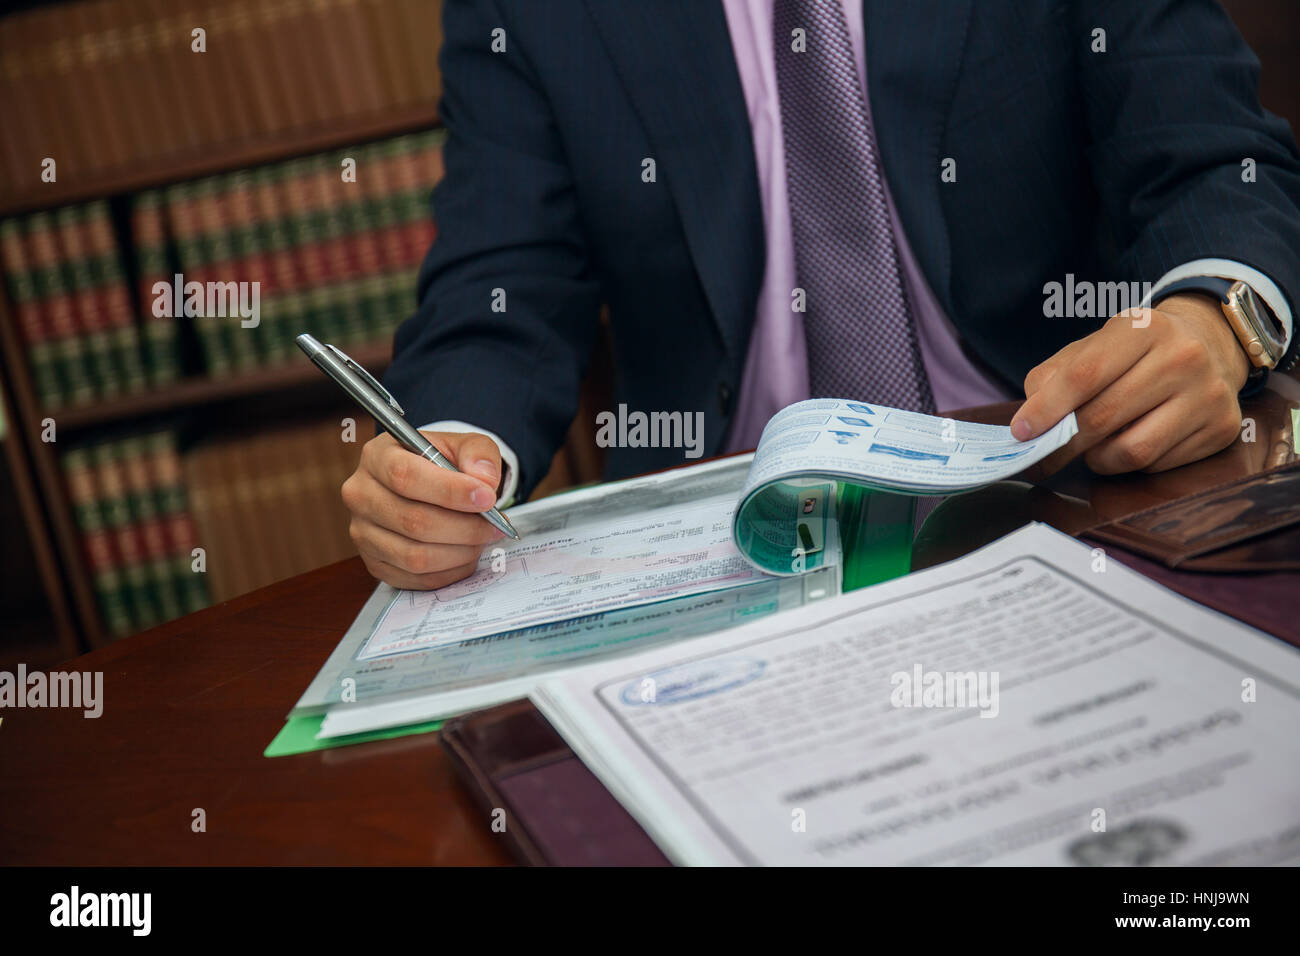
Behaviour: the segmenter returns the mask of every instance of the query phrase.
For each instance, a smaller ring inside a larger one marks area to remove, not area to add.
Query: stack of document
[[[324,716],[318,737],[331,738],[433,720],[526,695],[545,676],[576,664],[716,631],[835,596],[841,591],[841,512],[845,483],[903,495],[960,491],[1010,476],[1065,444],[1076,431],[1072,415],[1032,442],[1016,442],[1007,428],[964,423],[849,401],[817,400],[792,405],[769,422],[756,453],[556,496],[511,511],[522,540],[486,549],[473,576],[434,592],[399,591],[381,584],[289,716]]]
[[[523,540],[485,551],[476,574],[439,591],[401,591],[381,584],[289,716],[325,715],[319,737],[332,738],[438,719],[526,695],[545,674],[597,657],[716,631],[839,593],[838,544],[833,528],[827,530],[826,564],[798,578],[778,578],[762,573],[743,558],[730,537],[731,518],[750,459],[741,457],[560,495],[514,509],[511,517]]]
[[[681,864],[1114,865],[1118,864],[1265,865],[1300,860],[1300,656],[1292,647],[1183,598],[1043,525],[1030,525],[963,559],[735,630],[585,667],[542,682],[532,698],[558,731],[672,860]]]

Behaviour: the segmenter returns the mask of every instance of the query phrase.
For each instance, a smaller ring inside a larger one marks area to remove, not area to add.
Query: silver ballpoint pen
[[[360,365],[335,346],[322,343],[309,334],[297,335],[296,342],[305,354],[323,371],[336,382],[390,433],[401,444],[412,452],[451,472],[460,473],[459,469],[444,457],[420,432],[406,421],[402,408],[390,393]],[[516,540],[521,538],[507,518],[498,508],[494,507],[482,513],[482,517],[503,533]]]

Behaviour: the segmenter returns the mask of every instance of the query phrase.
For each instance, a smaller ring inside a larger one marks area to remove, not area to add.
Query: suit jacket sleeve
[[[396,333],[394,361],[384,379],[413,422],[455,418],[494,431],[511,445],[519,459],[521,498],[541,481],[576,412],[579,387],[598,329],[599,288],[592,274],[570,171],[549,105],[517,37],[493,3],[448,0],[444,5],[444,40],[440,61],[444,86],[439,114],[448,131],[445,149],[446,175],[432,195],[439,233],[419,272],[419,309]],[[504,30],[505,52],[493,52],[494,30]]]
[[[1294,316],[1300,303],[1300,156],[1287,123],[1260,108],[1258,98],[1259,62],[1215,0],[1076,0],[1072,10],[1083,76],[1081,114],[1089,132],[1089,162],[1118,248],[1120,272],[1153,282],[1180,264],[1201,258],[1230,258],[1270,276],[1287,298]],[[1093,52],[1097,29],[1105,30],[1105,52]],[[1243,175],[1247,159],[1254,160],[1254,181]],[[1300,345],[1300,335],[1293,335],[1290,354]]]

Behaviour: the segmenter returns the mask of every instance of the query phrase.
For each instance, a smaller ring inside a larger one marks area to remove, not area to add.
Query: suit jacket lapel
[[[881,159],[895,204],[913,251],[941,305],[952,315],[950,240],[940,201],[940,145],[952,100],[968,29],[971,0],[864,0],[865,52],[868,91]]]
[[[653,145],[657,177],[670,191],[686,234],[688,245],[724,344],[733,355],[744,349],[764,268],[763,223],[750,127],[724,12],[717,0],[671,0],[664,2],[607,3],[602,0],[587,0],[587,6]]]

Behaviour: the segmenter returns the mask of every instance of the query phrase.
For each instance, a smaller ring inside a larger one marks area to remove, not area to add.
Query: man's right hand
[[[461,470],[462,474],[447,471],[405,449],[385,432],[365,444],[358,467],[341,488],[342,499],[351,513],[350,534],[371,575],[395,587],[424,590],[439,588],[469,576],[475,570],[482,547],[505,537],[479,515],[494,506],[501,477],[501,456],[495,441],[484,435],[475,433],[421,432],[439,451]]]

